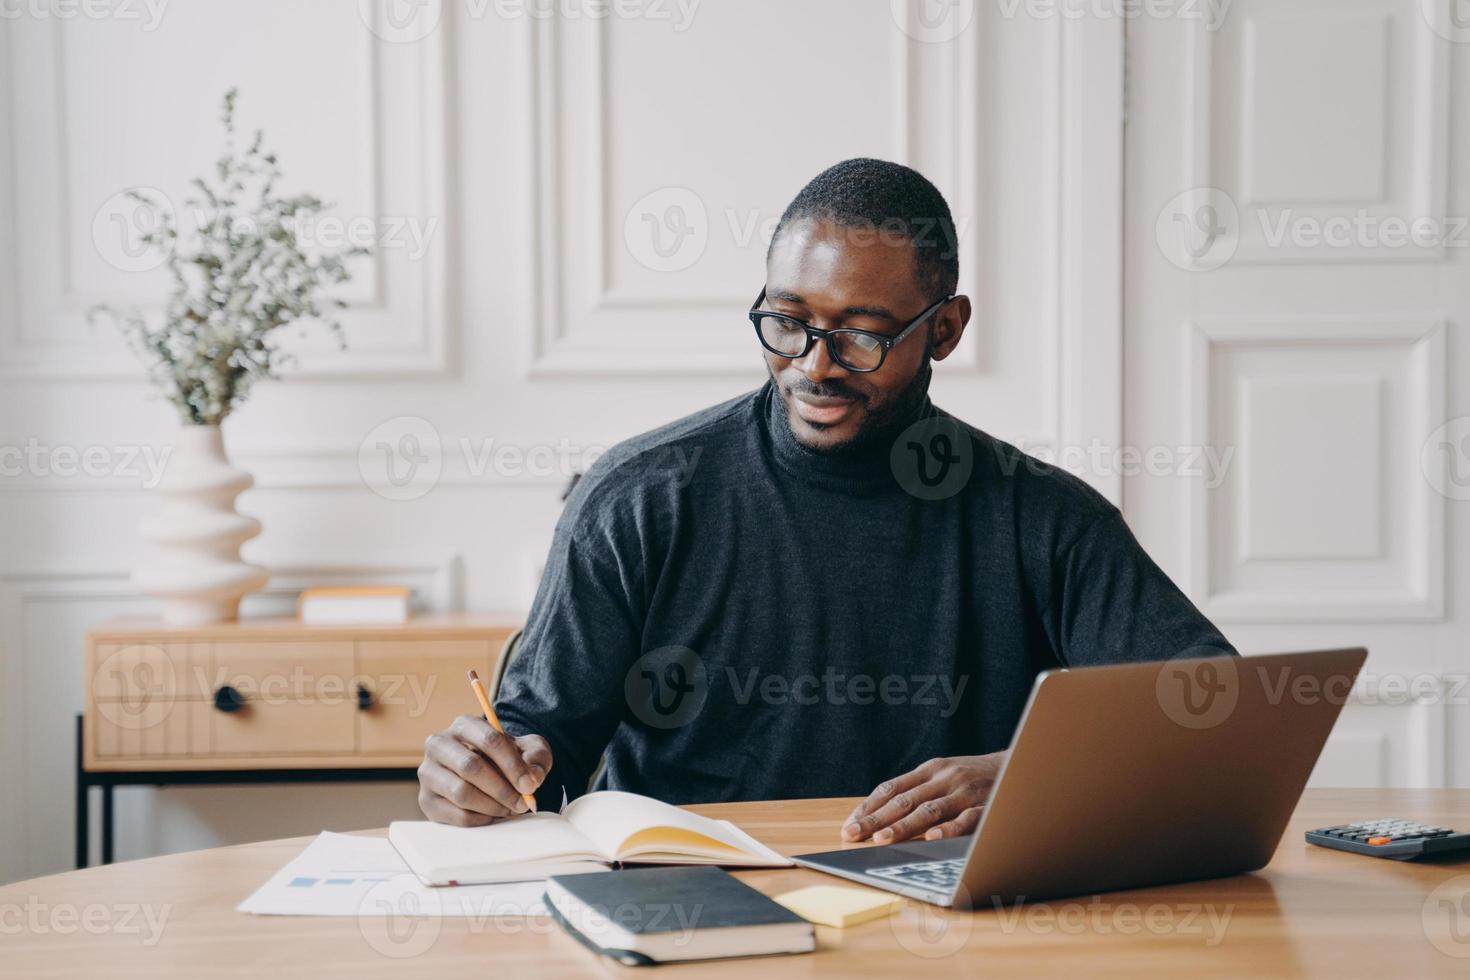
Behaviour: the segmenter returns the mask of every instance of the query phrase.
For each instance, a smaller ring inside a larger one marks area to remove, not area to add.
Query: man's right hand
[[[536,734],[514,738],[496,731],[482,716],[461,714],[448,729],[431,735],[426,742],[424,760],[418,769],[420,809],[433,821],[459,826],[480,826],[529,810],[521,794],[534,792],[553,766],[548,742]]]

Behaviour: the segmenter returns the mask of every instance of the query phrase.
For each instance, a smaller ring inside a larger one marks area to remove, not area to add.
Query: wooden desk
[[[664,968],[676,976],[1031,976],[1172,974],[1370,976],[1470,976],[1470,898],[1457,908],[1434,906],[1435,920],[1424,909],[1436,886],[1470,889],[1470,861],[1434,865],[1397,863],[1312,847],[1301,838],[1307,828],[1377,815],[1398,815],[1464,828],[1470,825],[1470,791],[1369,791],[1309,791],[1270,865],[1260,874],[1044,903],[1015,910],[949,913],[912,901],[890,919],[843,930],[820,928],[817,954],[756,961],[732,961]],[[404,926],[437,930],[427,949],[411,958],[392,957],[373,947],[367,933],[383,944],[383,920],[368,928],[354,919],[251,917],[232,908],[306,844],[303,838],[215,849],[65,873],[0,888],[0,976],[214,977],[231,976],[395,978],[648,976],[594,957],[542,919],[414,920]],[[733,819],[756,836],[787,854],[832,847],[851,800],[817,800],[696,807],[700,812]],[[740,876],[768,894],[831,879],[802,869],[743,872]],[[124,935],[123,916],[141,904],[167,916],[157,944],[144,946],[149,931],[138,913]],[[1455,957],[1435,947],[1428,933],[1433,932]],[[1444,927],[1458,914],[1458,939]]]

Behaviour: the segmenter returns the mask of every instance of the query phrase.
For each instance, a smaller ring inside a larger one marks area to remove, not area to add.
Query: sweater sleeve
[[[639,653],[643,624],[637,563],[626,543],[620,548],[609,507],[599,511],[590,498],[596,495],[585,479],[577,488],[557,526],[547,564],[524,629],[518,655],[508,667],[497,697],[496,710],[507,730],[516,735],[535,733],[547,739],[553,756],[552,768],[536,795],[539,808],[558,810],[564,789],[568,800],[584,794],[606,747],[623,716],[624,676]]]
[[[1063,665],[1074,666],[1236,653],[1233,647],[1146,553],[1117,511],[1111,510],[1095,519],[1053,562],[1052,604],[1042,618],[1054,649]]]

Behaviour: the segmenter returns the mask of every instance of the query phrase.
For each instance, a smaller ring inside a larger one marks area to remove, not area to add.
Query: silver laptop
[[[1360,648],[1264,656],[1198,658],[1048,671],[1037,677],[1004,766],[974,835],[880,846],[849,845],[843,849],[794,857],[797,864],[946,907],[980,907],[1238,874],[1258,869],[1269,861],[1367,654]]]

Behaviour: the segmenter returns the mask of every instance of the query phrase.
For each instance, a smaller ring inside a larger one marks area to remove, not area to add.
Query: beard
[[[821,397],[838,397],[860,400],[866,409],[862,423],[851,437],[839,443],[810,444],[801,439],[792,426],[788,398],[783,396],[782,419],[794,440],[808,452],[830,458],[857,458],[881,451],[885,458],[893,440],[901,430],[912,422],[926,400],[932,377],[932,364],[930,355],[926,349],[919,368],[907,384],[876,405],[871,396],[848,385],[840,379],[821,383],[812,382],[799,375],[785,390],[788,396],[798,392]],[[780,396],[783,386],[767,362],[768,372]]]

